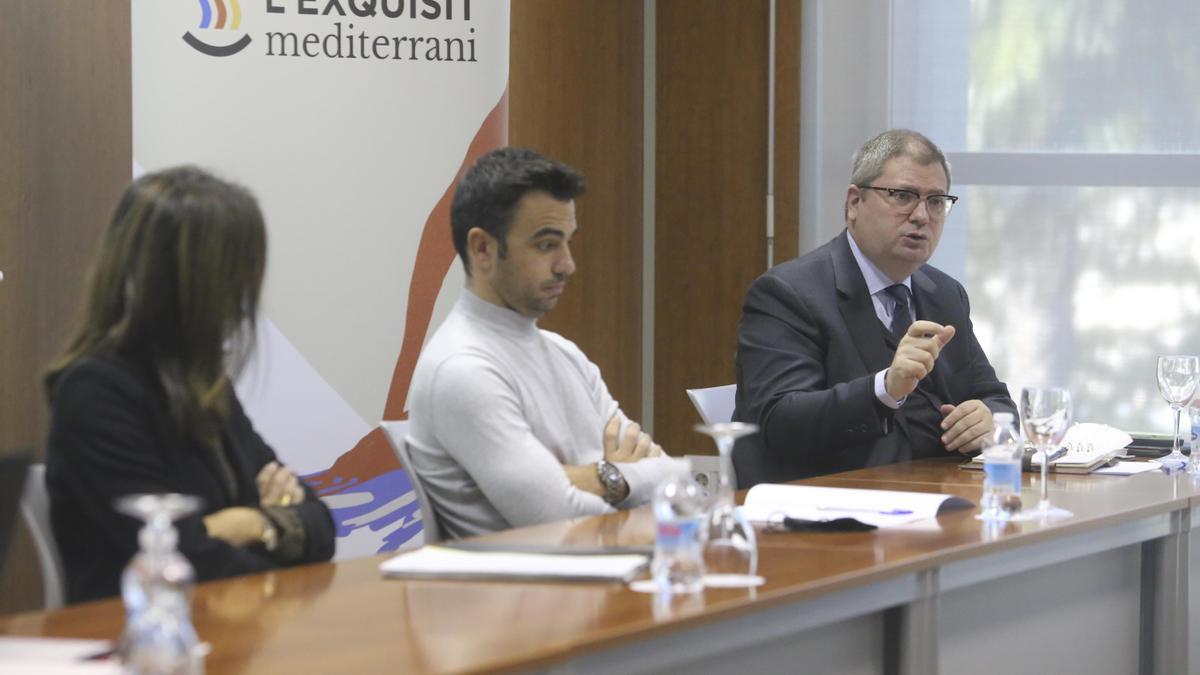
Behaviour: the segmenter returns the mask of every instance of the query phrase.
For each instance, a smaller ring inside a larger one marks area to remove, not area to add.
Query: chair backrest
[[[401,464],[409,476],[410,482],[417,498],[422,518],[422,528],[425,544],[432,544],[441,541],[443,537],[434,509],[425,491],[420,477],[412,464],[406,440],[406,433],[408,421],[381,421],[380,424],[394,449]]]
[[[7,452],[0,456],[0,573],[2,573],[10,550],[13,532],[20,509],[20,501],[27,476],[28,467],[32,459],[32,452],[25,450],[13,452]]]
[[[735,406],[736,384],[686,390],[691,401],[705,424],[712,424],[732,421],[732,417]]]
[[[49,499],[45,482],[45,464],[33,464],[29,468],[21,501],[21,511],[23,519],[31,535],[38,555],[43,581],[45,608],[50,609],[62,607],[64,599],[64,577],[61,560],[50,522]]]

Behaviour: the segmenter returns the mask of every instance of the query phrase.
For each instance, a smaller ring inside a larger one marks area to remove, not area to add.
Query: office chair
[[[64,576],[61,560],[50,522],[49,500],[45,482],[45,465],[40,463],[29,466],[21,503],[22,516],[34,542],[42,572],[45,608],[50,609],[62,607],[64,599]]]
[[[400,462],[408,474],[413,489],[417,498],[422,517],[424,540],[424,544],[435,544],[444,538],[437,520],[436,514],[425,490],[420,477],[411,462],[406,439],[406,432],[408,421],[381,421],[380,423]]]
[[[703,421],[706,425],[731,421],[735,406],[736,384],[686,390],[687,394]]]
[[[703,423],[707,425],[731,421],[735,406],[736,384],[686,390],[687,395],[698,412]],[[696,455],[688,455],[684,457],[691,463],[694,478],[708,491],[716,488],[720,471],[719,460],[716,456]],[[730,479],[735,486],[737,485],[736,475],[731,475]]]
[[[20,507],[20,500],[27,475],[29,465],[32,460],[32,452],[24,450],[0,454],[0,573],[2,573],[7,559]]]

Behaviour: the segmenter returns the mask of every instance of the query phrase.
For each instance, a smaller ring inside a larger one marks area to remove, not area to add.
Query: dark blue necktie
[[[913,322],[913,316],[910,309],[910,290],[905,284],[895,284],[884,289],[895,301],[895,305],[890,330],[897,341],[901,340]]]

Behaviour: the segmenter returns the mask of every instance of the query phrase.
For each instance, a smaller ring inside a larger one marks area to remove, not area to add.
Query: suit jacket
[[[938,438],[924,438],[912,432],[901,415],[877,401],[873,377],[890,365],[894,351],[885,338],[886,331],[878,317],[844,231],[821,248],[768,270],[752,284],[743,306],[736,356],[737,392],[734,419],[757,424],[762,432],[741,440],[733,453],[740,486],[745,487],[765,481],[777,482],[929,456],[944,456],[947,452]],[[1016,412],[1006,386],[998,380],[973,332],[967,295],[960,283],[928,264],[911,275],[916,317],[955,327],[957,333],[941,352],[933,370],[921,387],[934,402],[957,404],[970,399],[981,399],[991,410]]]
[[[277,457],[271,448],[256,434],[233,393],[230,419],[221,431],[221,443],[232,477],[220,467],[214,450],[188,442],[168,413],[166,397],[151,374],[119,358],[90,356],[78,359],[58,376],[52,398],[46,477],[53,531],[60,550],[67,583],[66,596],[72,602],[117,595],[123,567],[138,549],[137,535],[141,522],[113,510],[114,499],[129,494],[174,492],[199,496],[204,502],[200,513],[176,522],[179,549],[191,562],[200,581],[275,568],[283,564],[329,560],[334,553],[335,530],[327,507],[308,486],[302,504],[267,509],[277,524],[303,527],[302,543],[284,559],[265,552],[261,547],[243,548],[209,536],[201,517],[231,506],[258,506],[260,500],[255,479],[260,469]]]

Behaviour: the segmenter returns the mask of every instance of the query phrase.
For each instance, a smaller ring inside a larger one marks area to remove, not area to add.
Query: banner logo
[[[238,33],[241,24],[242,14],[239,0],[198,0],[201,7],[201,20],[198,28],[209,32],[209,35],[222,31],[229,33]],[[233,43],[215,44],[203,41],[188,31],[183,35],[183,39],[189,46],[206,55],[216,57],[227,57],[242,51],[251,43],[251,37],[245,33]]]

